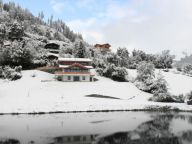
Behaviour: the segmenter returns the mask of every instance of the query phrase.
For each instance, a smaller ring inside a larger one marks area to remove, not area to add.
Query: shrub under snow
[[[141,90],[147,92],[151,92],[151,87],[154,81],[155,73],[154,74],[155,70],[154,65],[150,63],[145,62],[141,62],[138,66],[137,69],[137,73],[138,73],[135,83],[136,87],[137,87]]]
[[[159,73],[157,76],[156,80],[155,77],[155,69],[153,64],[145,62],[141,62],[138,66],[137,71],[138,75],[135,82],[136,88],[137,86],[140,90],[154,94],[152,95],[154,96],[149,99],[156,102],[175,102],[175,99],[168,93],[168,89],[167,85],[168,85],[167,83],[160,72]]]
[[[153,94],[163,93],[167,93],[168,91],[167,85],[168,87],[168,85],[166,81],[162,75],[160,71],[157,76],[157,78],[153,83],[151,87],[151,90]]]
[[[118,81],[126,81],[126,77],[128,74],[127,70],[123,67],[117,67],[116,66],[115,71],[113,71],[112,75],[112,79]]]
[[[185,65],[183,69],[184,73],[192,75],[192,65],[190,64],[186,64],[188,65]]]
[[[96,70],[99,75],[107,77],[112,79],[116,81],[126,81],[126,78],[128,74],[127,70],[123,67],[118,67],[113,64],[109,64],[103,68],[97,68]]]
[[[154,96],[149,99],[149,100],[157,102],[175,102],[175,98],[174,100],[173,98],[170,94],[166,93],[156,93],[152,95]]]
[[[2,67],[0,71],[2,72],[2,76],[1,74],[2,78],[12,80],[10,81],[20,79],[22,77],[21,73],[22,67],[20,66],[14,68],[8,67],[10,66],[5,66],[3,69]]]
[[[186,94],[185,98],[185,102],[189,105],[192,105],[192,91],[191,91],[187,94]]]

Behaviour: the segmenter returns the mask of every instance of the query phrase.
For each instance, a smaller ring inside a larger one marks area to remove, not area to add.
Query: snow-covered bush
[[[112,79],[118,81],[126,81],[126,77],[128,74],[127,70],[123,67],[117,67],[116,66],[115,71],[112,72]]]
[[[170,55],[170,51],[169,50],[165,50],[161,52],[163,53],[157,55],[151,54],[147,54],[144,52],[140,50],[133,50],[131,55],[128,60],[128,68],[132,69],[136,69],[140,62],[147,61],[145,62],[153,63],[155,67],[155,68],[159,68],[163,69],[172,68],[172,65],[174,57],[173,55]]]
[[[158,95],[158,93],[167,93],[168,91],[168,85],[166,81],[161,73],[162,72],[159,72],[157,78],[153,83],[151,87],[151,92],[154,94]]]
[[[76,40],[75,44],[74,48],[75,46],[74,53],[75,57],[80,58],[85,58],[86,53],[85,55],[86,51],[85,45],[83,41],[77,41]]]
[[[22,69],[22,66],[16,66],[15,69],[15,71],[21,73]]]
[[[152,63],[148,63],[144,61],[144,62],[139,63],[138,67],[137,68],[137,76],[136,80],[146,83],[148,82],[146,81],[152,81],[150,80],[154,79],[155,75],[155,68],[153,64]]]
[[[185,100],[185,96],[182,94],[177,95],[172,97],[174,98],[176,102],[180,103],[184,103]]]
[[[117,50],[117,54],[119,57],[119,63],[118,61],[119,66],[123,67],[127,67],[128,68],[129,57],[129,53],[127,49],[125,48],[118,48]]]
[[[191,100],[192,98],[192,91],[191,91],[187,94],[186,95],[186,99],[187,99]]]
[[[192,76],[192,65],[190,64],[188,64],[184,66],[183,71],[183,72],[187,74],[191,74]]]
[[[162,53],[158,55],[156,55],[156,60],[154,62],[156,68],[162,68],[160,69],[164,68],[162,69],[172,68],[173,58],[174,60],[175,56],[170,54],[170,50],[166,50],[162,51]]]
[[[126,81],[127,79],[128,74],[127,70],[123,67],[117,67],[113,64],[107,64],[109,65],[104,65],[106,66],[96,68],[96,71],[99,75],[107,77],[112,79],[116,81]]]
[[[22,77],[21,72],[21,68],[22,70],[21,66],[15,67],[14,69],[8,66],[5,66],[3,69],[3,74],[2,74],[4,79],[8,79],[12,81],[12,80],[16,80],[21,78]]]
[[[187,94],[186,94],[185,98],[184,102],[185,100],[185,103],[189,104],[187,105],[192,105],[192,91],[191,91]]]
[[[29,68],[31,66],[32,60],[33,57],[31,52],[29,48],[23,47],[23,43],[21,43],[14,41],[11,46],[4,49],[3,48],[2,57],[2,65],[16,66],[17,66],[21,65],[24,69]]]
[[[146,79],[146,82],[136,80],[134,83],[137,88],[143,91],[151,93],[151,87],[153,83],[153,80],[148,79],[147,81]]]
[[[136,87],[143,91],[148,92],[154,95],[150,99],[150,100],[158,102],[175,102],[175,100],[169,93],[168,95],[168,90],[167,83],[160,72],[159,72],[157,77],[155,80],[155,72],[154,65],[150,63],[144,62],[142,62],[138,65],[137,70],[138,75],[134,84],[136,85]]]
[[[96,71],[100,76],[103,76],[103,69],[101,68],[97,68]]]
[[[175,98],[174,100],[173,98],[170,94],[166,93],[157,93],[153,95],[154,96],[149,99],[150,101],[161,102],[175,102]]]
[[[103,70],[103,76],[111,78],[112,76],[112,74],[115,70],[116,66],[113,64],[108,64]]]
[[[160,71],[157,76],[157,78],[153,83],[151,86],[151,92],[153,95],[154,96],[150,99],[153,101],[160,102],[173,102],[177,101],[168,93],[168,85],[166,81],[162,75]]]
[[[155,75],[154,71],[155,71],[154,65],[152,63],[148,63],[144,61],[144,62],[139,63],[138,67],[137,68],[137,75],[136,80],[134,84],[136,85],[136,87],[143,91],[148,92],[152,93],[151,92],[151,87],[154,81]]]
[[[21,38],[24,34],[24,28],[23,27],[19,22],[15,21],[11,24],[11,26],[9,32],[9,37],[12,38]]]
[[[110,63],[108,64],[114,64],[115,66],[119,66],[119,56],[118,58],[117,54],[113,53],[108,53],[110,54],[105,55],[104,59],[105,59],[106,64]]]

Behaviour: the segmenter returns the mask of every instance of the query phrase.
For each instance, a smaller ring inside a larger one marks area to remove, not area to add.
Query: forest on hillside
[[[103,53],[98,49],[84,41],[82,35],[78,33],[74,33],[62,20],[54,20],[52,15],[45,23],[43,12],[39,12],[38,16],[34,16],[28,9],[24,9],[13,2],[5,3],[1,0],[0,1],[0,78],[12,80],[16,80],[22,77],[21,71],[24,70],[34,69],[45,66],[57,66],[57,59],[49,59],[48,52],[45,48],[45,45],[52,41],[60,45],[58,56],[63,57],[89,58],[93,60],[92,64],[98,74],[105,77],[110,78],[116,81],[128,81],[127,76],[129,75],[127,69],[137,69],[138,76],[134,81],[135,85],[141,90],[154,94],[154,101],[175,101],[168,93],[167,84],[160,73],[156,78],[154,73],[155,69],[163,69],[166,71],[173,67],[174,57],[169,50],[165,50],[158,54],[148,54],[141,50],[134,49],[131,53],[126,47],[119,47],[116,52],[110,51]],[[183,67],[178,67],[178,70],[191,75],[192,73],[192,65],[187,65]]]
[[[123,77],[126,74],[125,69],[126,68],[136,69],[138,64],[143,61],[153,63],[156,68],[171,68],[172,66],[174,56],[170,55],[170,51],[168,50],[164,51],[160,54],[156,55],[152,54],[147,54],[140,50],[135,50],[131,53],[125,48],[118,48],[117,52],[110,51],[104,54],[97,50],[91,45],[84,41],[81,34],[77,34],[72,31],[62,20],[53,20],[53,16],[50,17],[46,23],[44,20],[44,16],[43,12],[39,12],[38,16],[34,16],[28,9],[24,9],[18,5],[13,2],[5,3],[1,0],[0,3],[0,13],[1,11],[0,20],[0,55],[1,53],[0,64],[3,66],[9,66],[14,68],[16,66],[20,66],[24,69],[32,69],[43,66],[56,64],[47,58],[47,52],[43,47],[51,40],[56,40],[60,42],[64,42],[69,44],[65,46],[61,46],[59,54],[62,57],[85,57],[93,59],[93,66],[97,69],[98,73],[104,76],[108,77],[112,77],[112,73],[116,73],[117,76],[119,73],[123,73]],[[123,80],[125,78],[119,78]]]

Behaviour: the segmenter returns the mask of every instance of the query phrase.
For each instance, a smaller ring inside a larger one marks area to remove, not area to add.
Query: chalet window
[[[71,80],[71,76],[68,76],[68,80]]]
[[[85,76],[84,77],[83,75],[82,80],[85,80]]]

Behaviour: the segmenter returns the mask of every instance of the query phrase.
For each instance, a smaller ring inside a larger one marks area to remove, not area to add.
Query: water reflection
[[[11,116],[2,116],[0,119],[0,144],[42,144],[40,143],[49,144],[192,144],[192,113],[156,113],[134,112],[119,112],[117,113],[99,113],[67,114],[47,115],[35,116],[23,116],[19,117]],[[16,123],[8,123],[11,121]]]
[[[51,144],[62,144],[60,143],[67,144],[91,144],[95,142],[97,135],[78,135],[76,136],[63,136],[54,138],[54,142]]]

